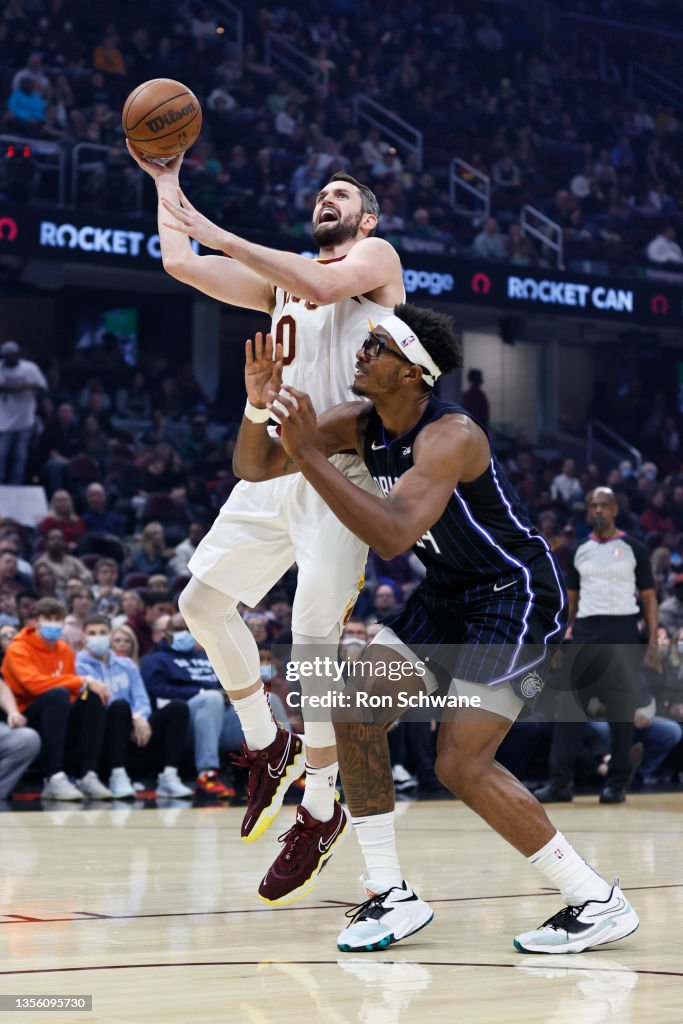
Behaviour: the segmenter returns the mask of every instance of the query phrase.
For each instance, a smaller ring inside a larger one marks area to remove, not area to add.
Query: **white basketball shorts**
[[[219,513],[212,527],[190,560],[189,569],[202,582],[251,607],[255,606],[296,561],[299,572],[292,617],[292,629],[307,636],[326,636],[352,606],[361,584],[368,553],[367,545],[345,528],[305,478],[299,473],[256,483],[239,482]],[[378,493],[364,465],[357,456],[337,455],[330,460],[350,481],[373,493]]]

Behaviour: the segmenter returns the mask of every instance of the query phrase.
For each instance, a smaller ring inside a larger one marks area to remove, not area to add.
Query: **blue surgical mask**
[[[263,682],[270,682],[273,677],[273,664],[260,664],[260,676]]]
[[[95,656],[100,657],[107,653],[110,647],[110,639],[109,635],[96,635],[87,637],[86,642],[86,646],[89,652]]]
[[[190,631],[184,630],[173,634],[171,642],[171,646],[174,651],[186,653],[193,649],[196,643],[195,639]]]
[[[41,623],[38,628],[39,635],[47,642],[53,642],[58,640],[62,637],[64,627],[62,623],[48,623]]]

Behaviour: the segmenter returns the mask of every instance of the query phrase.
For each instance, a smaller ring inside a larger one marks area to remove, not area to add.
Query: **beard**
[[[329,247],[336,246],[356,237],[363,216],[362,212],[355,216],[352,216],[332,222],[323,222],[313,226],[312,236],[315,243],[320,247]]]

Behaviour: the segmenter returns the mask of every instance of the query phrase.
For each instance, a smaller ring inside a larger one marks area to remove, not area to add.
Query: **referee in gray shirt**
[[[645,662],[661,672],[661,664],[657,648],[658,607],[648,552],[644,545],[618,529],[614,522],[619,509],[613,491],[606,487],[598,487],[588,495],[588,521],[592,528],[591,534],[573,550],[567,572],[569,623],[566,639],[572,639],[570,663],[572,688],[561,692],[550,757],[550,781],[534,795],[543,802],[566,802],[571,800],[575,760],[581,744],[586,710],[594,698],[603,706],[611,728],[612,750],[607,777],[600,799],[603,804],[624,802],[630,771],[629,755],[632,744],[642,646],[637,624],[639,618],[638,593],[641,601],[649,638]]]

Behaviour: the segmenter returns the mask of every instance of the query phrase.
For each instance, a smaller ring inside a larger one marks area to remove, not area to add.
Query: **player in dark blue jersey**
[[[365,400],[338,405],[317,419],[308,395],[280,385],[281,352],[273,353],[271,338],[247,343],[246,385],[251,405],[268,408],[281,424],[281,439],[270,438],[265,425],[243,420],[232,465],[246,479],[265,479],[300,470],[343,523],[387,560],[411,547],[426,567],[426,575],[401,612],[387,620],[363,657],[372,667],[364,686],[343,691],[355,701],[335,721],[342,781],[367,868],[365,901],[337,941],[343,951],[378,950],[426,926],[433,913],[405,882],[396,853],[393,814],[394,794],[385,728],[398,713],[394,704],[369,722],[360,696],[417,696],[437,690],[439,670],[446,670],[458,711],[440,723],[436,768],[438,778],[559,887],[567,906],[534,931],[516,936],[516,949],[531,952],[577,952],[621,938],[636,929],[639,920],[615,881],[612,886],[596,873],[551,824],[541,804],[495,760],[496,750],[526,701],[532,701],[542,687],[542,672],[549,647],[562,639],[566,621],[566,596],[551,552],[536,531],[491,450],[488,434],[459,406],[437,400],[432,389],[439,375],[463,365],[459,343],[448,317],[404,304],[371,330],[359,348],[352,392]],[[346,479],[327,459],[334,453],[357,450],[386,497],[368,493]],[[398,658],[404,671],[394,683],[385,669]]]

